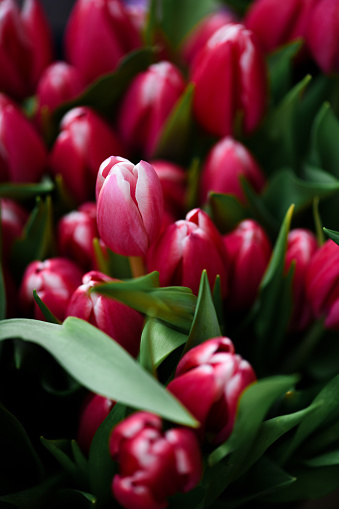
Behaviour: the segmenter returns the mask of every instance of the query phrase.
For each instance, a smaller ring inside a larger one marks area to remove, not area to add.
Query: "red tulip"
[[[24,229],[28,219],[28,212],[17,202],[11,199],[5,198],[0,198],[1,214],[1,241],[3,253],[3,259],[10,261],[10,253],[14,242],[23,235]]]

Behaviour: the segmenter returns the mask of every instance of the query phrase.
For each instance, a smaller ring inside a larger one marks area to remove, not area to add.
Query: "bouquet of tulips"
[[[42,0],[0,0],[0,200],[1,222],[0,321],[0,508],[30,509],[70,507],[108,509],[234,509],[242,507],[306,507],[309,499],[319,499],[324,508],[339,486],[339,0],[75,0],[58,44]]]

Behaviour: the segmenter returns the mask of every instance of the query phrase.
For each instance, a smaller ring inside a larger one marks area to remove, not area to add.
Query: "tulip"
[[[170,114],[185,88],[185,82],[179,70],[171,62],[163,61],[150,66],[146,71],[137,75],[131,83],[127,90],[122,102],[119,114],[118,125],[123,139],[130,150],[139,151],[143,156],[150,157],[153,155],[163,127]]]
[[[36,116],[39,127],[44,128],[44,117],[51,114],[56,108],[65,102],[73,99],[81,93],[84,89],[85,85],[81,75],[78,69],[63,61],[59,61],[53,63],[46,68],[42,74],[38,83],[36,92],[37,104],[37,109]]]
[[[178,492],[187,492],[193,489],[198,483],[202,474],[202,460],[199,445],[194,434],[191,430],[183,428],[170,428],[165,432],[161,430],[162,426],[161,420],[158,416],[145,412],[137,412],[119,423],[112,431],[109,443],[110,453],[113,459],[119,463],[119,473],[114,476],[112,484],[113,495],[122,507],[126,509],[164,509],[168,506],[167,498]]]
[[[7,198],[0,198],[1,222],[1,241],[3,252],[3,258],[8,261],[10,260],[10,255],[12,247],[15,241],[23,235],[25,226],[28,219],[28,214],[25,208],[15,201]]]
[[[274,0],[256,0],[251,5],[245,17],[244,22],[245,26],[254,32],[258,38],[265,52],[269,52],[285,44],[298,38],[304,38],[306,33],[309,17],[313,7],[319,0],[286,0],[278,3]]]
[[[234,134],[236,123],[243,130],[244,134],[250,134],[257,128],[265,113],[267,100],[267,71],[264,57],[255,34],[240,24],[227,24],[215,32],[199,52],[194,60],[191,70],[191,80],[195,85],[195,91],[193,103],[193,111],[199,124],[208,132],[219,137]]]
[[[183,44],[181,52],[184,60],[187,64],[191,65],[194,59],[201,49],[212,35],[221,27],[229,23],[236,23],[236,16],[229,8],[221,8],[216,11],[211,13],[201,20],[191,33],[189,33]]]
[[[55,175],[60,174],[63,178],[66,187],[75,201],[81,203],[94,198],[95,183],[100,164],[112,153],[119,153],[123,152],[121,144],[116,134],[102,118],[89,107],[78,107],[70,110],[62,119],[60,132],[55,142],[50,155],[50,164],[51,172]]]
[[[117,281],[98,271],[91,271],[82,276],[82,283],[74,292],[70,298],[66,312],[66,316],[75,316],[87,321],[101,330],[110,336],[124,348],[134,357],[138,355],[143,324],[143,318],[141,314],[122,303],[115,300],[98,294],[92,291],[94,287],[104,283]]]
[[[224,242],[230,263],[229,274],[229,296],[227,302],[228,309],[233,310],[240,310],[247,309],[254,303],[259,287],[261,281],[268,265],[272,251],[271,243],[264,229],[258,223],[253,220],[248,219],[240,222],[234,230],[223,237]]]
[[[162,187],[164,202],[164,210],[170,214],[173,218],[178,219],[182,216],[185,206],[187,182],[187,176],[184,168],[172,162],[164,160],[152,160],[150,163],[158,175]]]
[[[315,318],[324,319],[325,327],[330,329],[339,330],[339,246],[329,238],[311,257],[307,268],[306,277],[306,296],[309,302]]]
[[[124,0],[125,8],[128,15],[132,23],[139,33],[142,35],[147,23],[149,6],[147,0]]]
[[[231,137],[227,136],[218,141],[210,150],[203,165],[201,177],[201,200],[203,204],[207,200],[209,191],[233,195],[243,203],[247,202],[241,183],[241,178],[245,179],[257,193],[261,192],[265,186],[266,180],[263,172],[254,158],[247,148],[242,144]]]
[[[158,271],[161,286],[179,285],[191,288],[194,294],[198,294],[199,287],[202,271],[206,269],[211,288],[213,288],[216,276],[221,275],[222,296],[226,297],[227,289],[228,259],[222,238],[212,221],[206,213],[199,209],[194,209],[186,215],[185,220],[179,220],[168,226],[147,254],[146,263],[149,271]]]
[[[115,70],[120,61],[126,54],[142,45],[140,34],[133,24],[123,3],[119,0],[103,0],[99,2],[95,0],[77,0],[69,17],[65,33],[65,51],[67,59],[71,64],[78,68],[87,84],[104,74]]]
[[[168,385],[168,390],[174,394],[200,422],[199,434],[201,439],[205,436],[216,445],[225,441],[232,432],[236,416],[239,400],[243,392],[248,386],[256,381],[256,376],[250,364],[234,351],[234,346],[231,340],[225,337],[217,337],[206,341],[188,351],[178,363],[174,378]]]
[[[33,261],[27,266],[22,279],[19,291],[19,300],[22,311],[26,316],[33,317],[38,320],[45,320],[44,316],[34,299],[33,290],[36,290],[39,297],[43,302],[47,306],[57,319],[63,321],[66,316],[66,311],[69,299],[78,286],[81,284],[82,272],[80,268],[73,262],[65,258],[58,257],[48,259],[44,261]]]
[[[0,5],[0,65],[1,69],[0,82],[0,89],[11,97],[20,100],[33,93],[37,82],[44,68],[51,62],[53,53],[51,32],[41,6],[37,0],[25,0],[21,12],[14,0],[1,0]]]
[[[292,284],[293,302],[293,312],[290,325],[292,330],[303,330],[309,325],[313,317],[311,308],[306,295],[305,281],[306,275],[310,261],[317,249],[317,241],[315,235],[309,230],[298,228],[290,231],[287,238],[287,247],[285,259],[286,273],[294,262],[295,265]]]
[[[57,229],[58,237],[58,248],[61,256],[70,258],[86,270],[89,270],[95,266],[95,257],[93,245],[93,239],[99,237],[96,220],[96,204],[93,202],[86,202],[79,206],[78,209],[70,212],[65,215],[59,220]]]
[[[338,47],[339,41],[338,33],[339,27],[339,4],[338,0],[318,0],[310,15],[306,33],[306,41],[311,54],[313,58],[324,73],[338,72],[339,68],[339,51]]]
[[[141,257],[145,255],[150,245],[155,241],[161,228],[163,212],[163,196],[160,181],[153,167],[145,161],[140,161],[136,166],[125,158],[111,156],[101,164],[99,169],[96,188],[97,204],[97,220],[99,235],[108,248],[121,255]]]
[[[88,455],[91,443],[96,432],[100,425],[108,415],[114,406],[115,402],[110,399],[95,393],[88,393],[81,407],[77,435],[77,441],[83,452]]]
[[[39,182],[46,168],[47,160],[47,150],[42,140],[29,120],[23,115],[18,107],[8,98],[4,95],[0,93],[0,182],[9,181],[19,183]]]

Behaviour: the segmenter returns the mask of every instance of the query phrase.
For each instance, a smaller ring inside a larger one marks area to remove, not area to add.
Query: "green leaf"
[[[144,370],[140,366],[120,345],[95,327],[84,321],[70,316],[60,325],[26,319],[18,319],[4,320],[1,325],[0,340],[16,337],[36,343],[52,354],[60,365],[85,387],[94,392],[105,396],[113,400],[122,402],[134,408],[143,409],[156,413],[171,421],[191,426],[196,426],[197,422],[189,413],[169,392]]]
[[[311,151],[309,157],[311,163],[329,172],[338,178],[339,178],[339,149],[337,141],[339,134],[339,122],[333,112],[329,103],[324,103],[314,121],[312,129],[311,144],[310,142]]]
[[[328,229],[324,227],[323,230],[329,238],[333,240],[335,243],[339,245],[339,232],[334,230]]]
[[[234,229],[239,222],[249,217],[248,210],[235,196],[231,195],[211,192],[209,195],[209,211],[212,218],[219,231],[224,234]]]
[[[243,393],[241,397],[237,416],[232,434],[227,441],[212,452],[209,457],[209,462],[211,466],[209,477],[211,481],[207,498],[208,502],[214,501],[237,476],[246,470],[248,456],[255,445],[258,434],[263,421],[269,409],[275,401],[294,386],[297,381],[297,377],[293,376],[276,376],[271,378],[262,379],[248,387]]]
[[[178,100],[173,109],[162,130],[156,147],[152,156],[153,159],[168,158],[178,158],[183,157],[189,145],[192,123],[192,104],[194,92],[194,84],[190,83],[186,88],[182,95]]]
[[[56,487],[60,484],[64,477],[64,475],[57,475],[47,479],[40,484],[27,489],[26,490],[18,491],[6,495],[0,496],[0,502],[1,506],[7,507],[7,504],[22,509],[35,509],[38,507],[43,507],[46,502],[50,501],[51,494],[55,491]]]
[[[322,467],[339,465],[339,449],[332,451],[326,453],[304,461],[303,460],[303,464],[309,467]]]
[[[208,339],[221,336],[221,332],[216,312],[213,301],[206,270],[203,270],[200,282],[198,297],[194,317],[189,335],[183,353],[183,355],[190,349],[202,343]]]
[[[35,301],[39,307],[47,321],[51,323],[58,324],[62,323],[53,315],[53,314],[40,298],[37,293],[35,289],[33,291],[33,296]]]
[[[50,178],[46,178],[39,183],[25,184],[19,184],[8,182],[0,184],[0,197],[6,198],[10,198],[16,200],[26,200],[30,199],[47,194],[51,193],[54,189],[54,184]]]
[[[77,487],[85,486],[85,480],[83,476],[83,472],[79,468],[70,456],[72,453],[71,444],[69,440],[62,439],[56,440],[49,440],[43,437],[40,437],[41,442],[57,461],[65,471],[72,481],[76,483]]]
[[[267,61],[268,61],[270,89],[273,103],[276,103],[283,99],[290,89],[292,78],[292,68],[293,60],[302,46],[303,42],[302,40],[296,40],[292,42],[280,47],[275,51],[269,55]]]

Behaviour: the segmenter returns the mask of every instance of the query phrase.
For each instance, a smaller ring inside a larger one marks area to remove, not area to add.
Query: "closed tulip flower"
[[[325,327],[330,329],[339,330],[339,247],[336,243],[329,239],[313,254],[309,262],[306,275],[306,295],[315,318],[324,319]]]
[[[0,89],[13,98],[20,100],[33,93],[37,82],[44,68],[51,62],[53,55],[52,40],[50,28],[41,6],[37,0],[24,0],[21,12],[14,0],[3,0],[0,4]]]
[[[243,204],[247,201],[243,191],[240,179],[244,178],[258,194],[262,191],[266,183],[266,179],[264,174],[260,167],[250,152],[243,144],[229,136],[223,138],[214,145],[208,153],[202,169],[200,189],[201,202],[204,203],[208,197],[208,193],[212,191],[217,193],[230,194],[239,199]]]
[[[264,56],[254,33],[247,29],[242,24],[227,24],[215,32],[199,52],[194,60],[191,72],[191,80],[195,85],[195,91],[193,103],[193,111],[197,120],[206,131],[214,135],[221,137],[234,134],[236,121],[240,121],[240,127],[244,134],[250,134],[257,128],[265,113],[267,102],[267,71]]]
[[[163,61],[150,66],[146,71],[137,75],[131,83],[123,99],[119,114],[118,126],[124,140],[129,149],[137,152],[146,157],[152,157],[161,133],[163,127],[175,104],[183,92],[185,87],[185,82],[179,70],[171,62]]]
[[[78,68],[86,82],[89,83],[104,74],[115,70],[122,57],[141,46],[141,37],[131,20],[124,4],[121,0],[103,0],[99,2],[95,0],[77,0],[69,17],[65,34],[65,51],[67,59],[71,64]]]
[[[185,208],[186,193],[187,187],[187,175],[183,167],[166,160],[152,160],[150,163],[155,170],[159,178],[163,192],[164,202],[164,210],[176,219],[179,219],[182,215]]]
[[[194,294],[198,294],[199,287],[202,271],[206,269],[211,288],[213,288],[216,276],[220,274],[223,297],[227,292],[228,262],[226,251],[221,237],[213,222],[205,212],[199,209],[194,209],[187,214],[185,220],[179,220],[169,225],[148,252],[146,260],[149,271],[158,271],[161,286],[179,285],[191,288]]]
[[[258,292],[259,286],[268,265],[272,251],[271,243],[264,229],[258,223],[253,220],[248,219],[243,221],[231,232],[223,236],[223,238],[230,264],[229,273],[229,297],[227,301],[227,307],[231,310],[240,310],[247,309],[253,304]]]
[[[140,341],[143,324],[143,318],[141,314],[125,305],[113,299],[103,296],[92,291],[95,286],[105,283],[117,281],[98,271],[90,271],[83,276],[82,283],[73,293],[69,301],[66,312],[66,316],[74,316],[85,320],[98,328],[110,336],[129,352],[132,356],[136,357],[139,351]]]
[[[27,266],[22,279],[19,291],[19,298],[20,306],[24,314],[29,317],[33,317],[38,320],[45,320],[43,314],[34,299],[33,290],[36,290],[39,297],[59,321],[63,321],[66,316],[66,311],[69,300],[72,294],[81,283],[82,275],[81,269],[73,262],[65,258],[57,257],[48,259],[44,261],[33,261]]]
[[[112,156],[103,162],[99,169],[96,188],[97,204],[97,220],[99,235],[108,248],[120,255],[141,257],[145,255],[150,245],[154,242],[158,235],[162,224],[163,208],[163,195],[160,181],[154,169],[148,162],[140,161],[136,166],[126,159]]]
[[[23,235],[24,231],[24,227],[26,224],[29,216],[27,211],[17,202],[8,198],[0,198],[0,205],[1,229],[1,241],[3,253],[3,259],[10,260],[10,255],[12,247],[15,241]]]
[[[9,181],[19,183],[39,182],[47,167],[47,150],[41,138],[29,120],[25,117],[16,104],[3,94],[0,94],[0,182]]]
[[[239,355],[235,353],[234,346],[231,340],[225,337],[219,337],[210,339],[188,351],[178,363],[174,379],[168,385],[168,389],[185,405],[201,424],[198,431],[202,440],[205,436],[216,445],[225,441],[232,432],[235,420],[240,397],[243,392],[248,386],[256,381],[256,376],[250,364]]]
[[[114,476],[112,484],[112,491],[115,498],[124,509],[165,509],[168,505],[167,498],[179,492],[185,493],[193,489],[199,483],[202,473],[202,460],[199,445],[193,432],[185,428],[171,428],[166,431],[162,431],[162,422],[158,416],[145,412],[138,412],[131,415],[116,425],[111,434],[109,444],[111,457],[119,463],[119,473]]]
[[[111,128],[95,111],[88,107],[77,107],[69,111],[63,118],[60,125],[60,132],[53,146],[49,160],[51,171],[54,175],[61,175],[68,190],[74,200],[78,203],[94,199],[96,178],[100,164],[113,153],[123,153],[122,146],[116,134]]]

